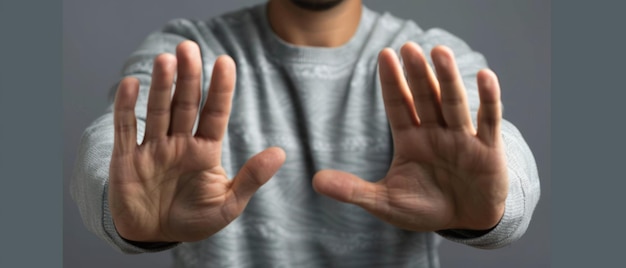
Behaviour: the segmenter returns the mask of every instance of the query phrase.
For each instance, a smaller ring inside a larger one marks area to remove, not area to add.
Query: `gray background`
[[[62,267],[62,175],[61,142],[62,138],[61,111],[61,15],[61,1],[49,0],[22,1],[18,0],[0,0],[0,89],[0,239],[0,267],[42,267],[51,268]],[[46,24],[41,24],[41,20],[46,20]]]
[[[523,133],[535,155],[541,180],[542,196],[527,234],[520,241],[502,249],[486,251],[446,242],[442,245],[440,254],[442,267],[548,267],[550,262],[550,176],[551,172],[550,155],[550,1],[542,0],[512,1],[484,0],[407,0],[365,1],[366,6],[377,11],[387,11],[399,17],[413,19],[423,28],[441,27],[457,35],[486,56],[492,68],[498,73],[502,85],[506,119],[514,123]],[[207,18],[244,6],[264,2],[260,0],[236,1],[193,1],[187,0],[171,1],[159,0],[125,1],[65,0],[63,8],[63,136],[64,208],[64,267],[169,267],[170,257],[168,252],[132,256],[119,253],[87,231],[82,224],[78,212],[67,191],[79,139],[84,128],[107,108],[109,88],[119,79],[119,71],[125,59],[149,33],[174,17]]]

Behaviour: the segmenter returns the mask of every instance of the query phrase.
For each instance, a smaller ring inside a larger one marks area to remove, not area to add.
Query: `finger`
[[[313,181],[313,187],[317,192],[342,202],[351,203],[362,207],[367,210],[375,212],[385,210],[387,202],[385,191],[382,185],[369,182],[362,179],[353,174],[341,171],[333,170],[322,170],[315,174]]]
[[[172,102],[172,113],[170,127],[170,133],[175,134],[191,134],[197,114],[200,97],[201,71],[202,64],[201,57],[198,46],[193,41],[185,41],[177,46],[176,53],[178,64],[175,93]]]
[[[480,105],[478,113],[477,124],[478,125],[477,136],[485,143],[491,145],[496,143],[500,138],[500,125],[502,116],[502,112],[500,96],[500,86],[496,74],[490,70],[486,69],[480,71],[477,76],[477,80],[480,99]]]
[[[227,126],[232,103],[232,97],[234,89],[236,77],[235,62],[228,56],[221,56],[216,60],[213,71],[207,98],[200,116],[200,120],[197,133],[196,135],[202,137],[218,141],[221,140]]]
[[[408,80],[414,103],[421,126],[427,126],[432,125],[439,126],[444,124],[443,117],[441,110],[439,91],[439,85],[434,73],[428,63],[421,48],[413,42],[409,42],[401,48],[401,53],[407,74]]]
[[[233,180],[232,188],[231,188],[237,200],[237,204],[241,206],[245,206],[254,193],[264,184],[277,172],[284,162],[286,157],[284,151],[277,147],[271,147],[257,154],[248,160],[243,166]]]
[[[386,48],[381,51],[379,55],[379,72],[381,83],[382,91],[385,107],[391,127],[392,131],[406,129],[418,125],[419,123],[412,101],[412,97],[407,84],[401,67],[398,59],[395,53],[392,49]]]
[[[146,128],[144,142],[155,138],[166,137],[170,122],[170,117],[171,91],[176,71],[176,58],[170,54],[161,54],[155,58],[152,76],[152,82],[149,94],[147,109]]]
[[[133,152],[137,145],[137,137],[135,109],[139,87],[139,82],[136,78],[128,77],[122,80],[119,84],[115,99],[114,108],[114,153],[123,155]]]
[[[474,129],[472,123],[463,82],[454,59],[454,56],[451,50],[443,46],[438,46],[433,49],[431,53],[435,67],[438,79],[440,85],[442,113],[447,126],[452,129],[457,130],[461,130],[473,133]]]

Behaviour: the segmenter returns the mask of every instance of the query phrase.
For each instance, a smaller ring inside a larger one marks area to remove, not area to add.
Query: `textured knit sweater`
[[[388,14],[379,14],[364,7],[357,31],[346,44],[335,48],[305,47],[288,44],[275,35],[269,25],[264,4],[203,21],[175,20],[150,35],[130,57],[124,67],[122,76],[134,76],[142,82],[136,109],[139,143],[142,139],[145,126],[147,99],[154,57],[161,53],[175,53],[175,46],[183,40],[194,40],[201,49],[203,65],[203,102],[215,59],[222,54],[229,54],[237,63],[237,81],[233,99],[232,112],[223,144],[222,164],[229,176],[233,177],[248,158],[269,146],[278,146],[286,150],[287,160],[275,176],[255,194],[241,216],[219,232],[200,242],[139,247],[122,239],[116,231],[108,206],[107,194],[108,176],[114,133],[112,108],[88,127],[82,138],[71,190],[87,228],[119,250],[129,253],[138,253],[172,249],[176,267],[439,267],[437,248],[442,237],[475,247],[494,248],[509,244],[519,238],[526,230],[539,197],[539,182],[534,158],[522,136],[512,124],[504,120],[501,131],[506,150],[510,186],[503,218],[495,228],[483,235],[456,229],[437,233],[405,231],[378,219],[361,208],[319,195],[312,189],[312,176],[317,171],[330,168],[351,172],[368,181],[377,181],[384,177],[392,159],[393,149],[389,126],[382,99],[377,69],[377,54],[385,47],[397,49],[407,41],[414,41],[427,51],[439,44],[448,46],[454,51],[466,88],[472,114],[475,119],[479,103],[475,74],[487,65],[483,57],[469,48],[463,41],[441,29],[422,30],[413,22],[396,18]]]

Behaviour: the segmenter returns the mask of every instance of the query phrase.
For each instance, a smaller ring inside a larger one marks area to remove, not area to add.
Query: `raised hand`
[[[254,192],[274,175],[285,160],[285,153],[280,148],[270,148],[250,158],[231,181],[220,164],[222,140],[230,114],[232,96],[235,83],[235,66],[231,57],[221,56],[216,60],[206,102],[200,114],[196,134],[192,132],[199,108],[201,77],[201,61],[199,49],[195,43],[186,40],[177,47],[176,55],[162,54],[155,58],[148,101],[145,136],[141,145],[137,144],[136,118],[134,112],[140,83],[134,78],[125,78],[120,83],[114,105],[115,139],[111,162],[108,194],[110,210],[117,230],[122,237],[129,240],[147,242],[176,242],[201,240],[215,233],[227,225],[241,213]],[[175,82],[175,93],[171,98],[171,89]]]
[[[392,133],[394,145],[394,155],[392,163],[386,176],[376,183],[367,182],[350,173],[332,170],[322,170],[315,175],[313,185],[318,192],[341,201],[359,205],[377,217],[403,229],[418,231],[434,231],[450,229],[488,230],[496,225],[503,215],[508,188],[507,170],[504,149],[500,134],[501,109],[499,84],[494,73],[488,70],[481,70],[477,76],[480,104],[477,120],[477,130],[473,126],[463,83],[451,50],[442,46],[435,47],[431,52],[437,75],[430,68],[420,47],[413,43],[407,43],[400,49],[407,76],[406,78],[394,50],[386,49],[379,54],[379,69],[384,101]]]

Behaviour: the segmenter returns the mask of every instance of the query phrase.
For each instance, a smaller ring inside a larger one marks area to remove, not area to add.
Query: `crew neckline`
[[[362,11],[359,23],[353,36],[343,45],[336,47],[328,47],[300,46],[289,43],[278,36],[271,28],[267,14],[267,3],[258,6],[252,10],[255,20],[259,22],[259,26],[262,34],[262,38],[265,45],[270,56],[280,61],[303,63],[310,63],[332,65],[344,64],[352,62],[357,59],[366,38],[372,26],[374,13],[363,5],[361,5]]]

